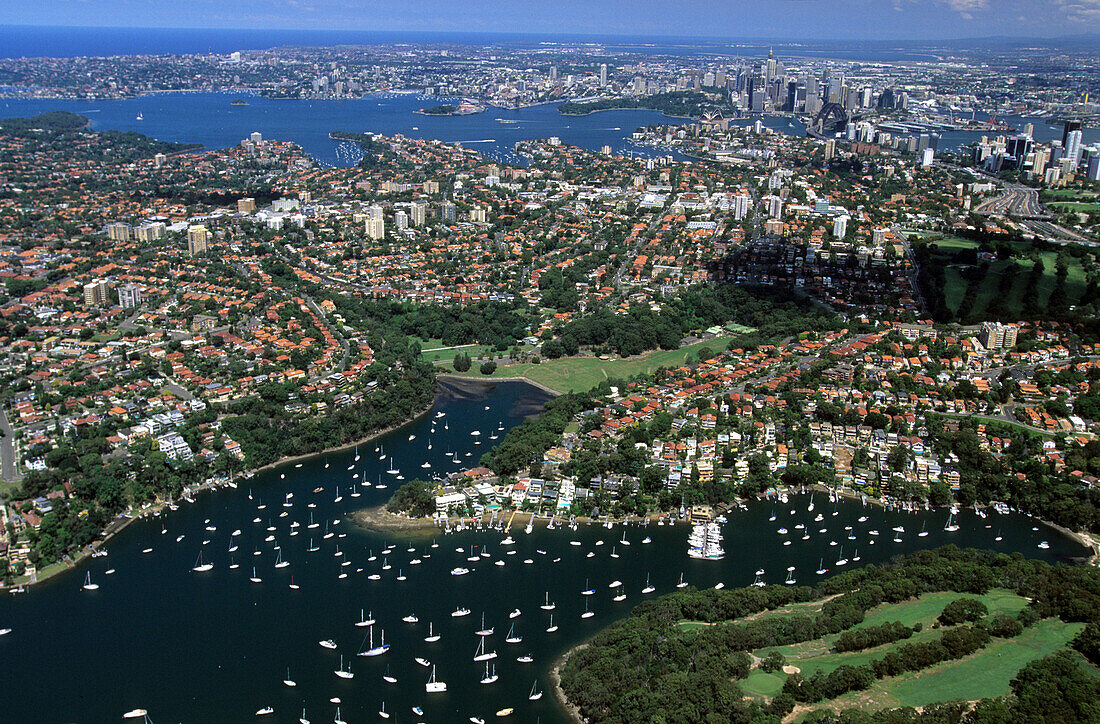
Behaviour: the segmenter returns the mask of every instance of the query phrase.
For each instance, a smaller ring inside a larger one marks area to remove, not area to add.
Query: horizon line
[[[239,27],[208,27],[148,25],[112,25],[0,23],[0,27],[54,29],[171,31],[226,32],[330,33],[335,34],[362,33],[398,33],[414,35],[426,35],[513,36],[519,38],[594,38],[669,41],[760,42],[772,42],[791,45],[809,43],[828,44],[851,43],[869,44],[898,43],[950,43],[993,40],[1026,42],[1039,45],[1059,41],[1092,41],[1100,43],[1100,33],[1085,33],[1045,36],[1000,34],[983,36],[968,35],[936,38],[899,37],[895,38],[795,38],[768,35],[752,36],[729,36],[694,34],[681,35],[642,33],[588,32],[536,32],[513,30],[436,30],[367,28]]]

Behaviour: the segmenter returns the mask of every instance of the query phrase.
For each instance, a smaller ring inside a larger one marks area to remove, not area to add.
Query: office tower
[[[1090,153],[1087,159],[1086,173],[1085,174],[1088,179],[1094,181],[1100,180],[1100,149],[1093,148]]]
[[[1034,138],[1034,123],[1027,123],[1024,127],[1023,134],[1029,138]]]
[[[556,65],[551,65],[549,72],[549,82],[553,83],[557,82],[558,78],[558,69]]]
[[[209,244],[210,236],[210,231],[206,226],[200,225],[192,225],[188,227],[187,236],[187,243],[188,253],[192,256],[206,252]]]
[[[1082,122],[1079,120],[1066,120],[1064,123],[1062,140],[1061,140],[1063,148],[1068,146],[1068,137],[1071,132],[1082,130]]]
[[[414,203],[410,210],[410,214],[412,225],[416,227],[421,227],[426,224],[427,214],[427,205],[424,203]]]
[[[608,70],[606,64],[601,64],[599,71],[599,83],[600,87],[606,87],[608,82]]]
[[[103,279],[97,279],[83,285],[84,303],[86,307],[96,306],[106,302],[109,292],[109,287],[107,281]]]
[[[448,202],[444,202],[441,207],[441,217],[445,223],[454,223],[457,219],[457,210],[455,204]]]
[[[383,218],[372,218],[366,219],[365,226],[365,232],[368,237],[373,240],[380,240],[384,238],[385,234],[385,223]]]
[[[1024,160],[1033,150],[1033,142],[1029,135],[1023,134],[1008,139],[1006,146],[1007,153],[1012,156],[1017,160],[1017,167],[1021,166]]]
[[[237,200],[237,209],[238,213],[247,214],[254,212],[256,208],[255,198],[251,197],[245,197]]]
[[[769,55],[766,64],[766,80],[770,81],[777,76],[777,62],[771,50],[769,50]]]
[[[131,238],[131,225],[123,222],[114,222],[109,224],[105,225],[104,230],[109,240],[116,241],[129,241]]]
[[[118,288],[118,293],[119,305],[124,309],[129,309],[134,308],[140,305],[142,300],[141,288],[135,285],[126,285]]]
[[[848,216],[839,216],[834,219],[833,226],[833,233],[834,237],[841,239],[845,238],[847,229]]]
[[[407,229],[409,225],[409,216],[402,210],[395,211],[395,227],[399,230]]]
[[[1067,135],[1067,139],[1065,145],[1065,157],[1071,161],[1073,167],[1075,168],[1080,160],[1082,149],[1081,145],[1083,132],[1079,129],[1070,131]]]

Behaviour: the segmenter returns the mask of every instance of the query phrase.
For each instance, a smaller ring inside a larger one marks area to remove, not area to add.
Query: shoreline
[[[494,377],[490,376],[474,377],[462,374],[441,372],[436,375],[437,379],[445,379],[458,384],[473,382],[481,382],[495,384],[509,382],[521,382],[530,385],[556,397],[560,396],[565,393],[553,389],[544,384],[523,376],[505,377]]]
[[[554,695],[555,702],[571,721],[580,724],[586,721],[581,714],[579,708],[569,700],[561,686],[561,679],[560,672],[572,655],[581,651],[588,647],[593,637],[590,637],[584,641],[568,649],[555,659],[548,675]]]
[[[0,591],[29,587],[51,579],[58,575],[76,569],[96,551],[104,549],[109,541],[134,522],[140,519],[164,515],[169,501],[158,501],[148,504],[135,512],[122,513],[106,525],[99,537],[67,560],[63,559],[41,569],[49,572],[42,576],[38,570],[34,579],[15,580],[9,585],[0,585]],[[314,452],[284,457],[260,467],[241,471],[224,482],[205,482],[193,487],[185,488],[181,498],[208,491],[214,491],[230,486],[229,482],[236,483],[243,479],[250,479],[257,474],[324,455],[341,452],[403,428],[429,415],[441,395],[438,388],[432,400],[425,408],[401,423],[378,430],[363,438]]]

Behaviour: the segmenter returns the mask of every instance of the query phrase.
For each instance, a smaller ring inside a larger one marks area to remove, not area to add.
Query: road
[[[616,271],[612,281],[612,286],[618,288],[622,275],[625,273],[628,266],[632,265],[641,247],[648,242],[648,238],[649,234],[655,231],[664,217],[665,213],[665,208],[657,210],[653,219],[643,234],[639,234],[637,242],[626,256],[623,262]]]
[[[1049,214],[1040,204],[1037,190],[1025,187],[1007,186],[1001,196],[984,201],[973,209],[974,213],[982,215],[991,215],[995,214],[1010,215],[1022,218],[1048,218]]]
[[[14,433],[10,424],[5,410],[0,407],[0,429],[3,433],[3,437],[0,441],[0,479],[7,481],[20,481],[22,477],[21,468],[18,461]]]

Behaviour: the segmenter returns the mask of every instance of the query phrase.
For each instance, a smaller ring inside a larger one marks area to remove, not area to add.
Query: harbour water
[[[562,116],[554,103],[513,110],[490,107],[484,113],[461,116],[427,116],[415,112],[448,100],[413,94],[392,93],[371,95],[361,99],[311,101],[301,100],[275,100],[256,96],[222,93],[165,93],[132,99],[93,101],[38,99],[0,99],[0,117],[25,117],[52,110],[66,110],[88,116],[94,130],[136,131],[163,141],[201,143],[207,149],[225,148],[239,142],[257,130],[267,139],[297,142],[312,158],[329,165],[352,165],[362,156],[356,144],[331,140],[328,134],[333,131],[381,133],[462,143],[500,162],[524,163],[512,150],[518,141],[558,136],[564,143],[598,151],[608,144],[615,153],[650,157],[676,153],[667,149],[636,145],[630,137],[638,127],[657,124],[684,125],[689,119],[671,118],[655,111],[635,110],[608,111],[582,116]],[[803,135],[806,127],[797,120],[784,117],[764,117],[767,126],[786,133]],[[245,98],[250,105],[231,105],[236,98]],[[737,121],[740,125],[752,125],[753,119]]]
[[[748,585],[761,567],[768,583],[782,584],[791,565],[798,584],[814,583],[819,566],[834,570],[842,557],[852,566],[886,560],[895,554],[953,543],[1060,561],[1085,552],[1075,542],[1024,516],[960,512],[958,532],[946,532],[947,512],[899,513],[814,496],[815,510],[808,513],[809,496],[794,496],[789,505],[760,503],[735,514],[722,527],[726,559],[708,562],[687,557],[688,525],[586,525],[549,531],[541,520],[530,534],[515,524],[508,546],[501,531],[425,532],[383,535],[355,527],[348,514],[385,501],[401,481],[385,471],[398,468],[406,479],[456,469],[449,452],[470,466],[498,437],[540,406],[544,394],[522,383],[504,383],[472,393],[445,393],[429,416],[366,445],[261,473],[238,488],[203,494],[176,512],[136,522],[108,543],[109,554],[0,602],[0,626],[14,629],[0,640],[8,692],[42,692],[49,681],[49,696],[7,696],[3,717],[9,721],[110,721],[139,706],[156,722],[296,722],[304,709],[311,722],[331,722],[337,710],[348,723],[376,721],[383,704],[392,721],[468,721],[513,706],[515,721],[566,721],[549,692],[536,702],[527,699],[534,682],[545,692],[553,659],[643,601],[648,580],[656,596],[673,591],[680,577],[697,587]],[[370,646],[370,628],[356,626],[363,610],[375,619],[374,646],[384,637],[391,649],[375,658],[355,655]],[[431,672],[414,659],[428,660],[449,691],[430,695],[424,688]],[[494,629],[484,646],[498,657],[475,663],[482,627]],[[621,580],[627,600],[614,603],[614,580]],[[500,679],[482,686],[487,662]],[[341,657],[354,678],[337,677]],[[99,589],[82,590],[86,571]],[[194,572],[199,555],[213,570]],[[521,643],[505,643],[511,626]],[[275,709],[271,716],[254,717],[264,706]],[[429,624],[441,640],[428,644]],[[458,607],[469,609],[468,616],[451,616]]]

